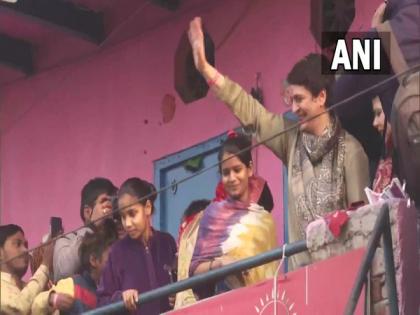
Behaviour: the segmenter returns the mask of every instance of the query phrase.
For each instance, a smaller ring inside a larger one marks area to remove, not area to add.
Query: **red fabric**
[[[235,130],[229,130],[227,133],[227,138],[231,139],[232,138],[236,138],[238,135]]]
[[[374,192],[381,193],[382,193],[385,187],[390,184],[390,183],[392,179],[392,159],[393,158],[389,157],[384,160],[380,160],[375,176],[373,187]]]
[[[80,301],[91,309],[92,309],[96,308],[97,304],[97,300],[96,295],[89,290],[80,286],[80,285],[75,284],[75,294],[74,298],[77,300],[81,300]]]
[[[213,201],[221,201],[226,199],[227,198],[227,194],[224,188],[222,181],[220,181],[217,186],[216,188],[215,195],[215,199],[214,197]]]
[[[342,227],[346,224],[349,219],[349,217],[346,211],[344,210],[338,210],[331,213],[327,214],[324,218],[331,232],[334,236],[334,237],[338,237],[341,233]]]
[[[198,213],[184,218],[180,225],[178,235],[178,245],[179,245],[181,237],[183,233],[187,227],[194,219]]]

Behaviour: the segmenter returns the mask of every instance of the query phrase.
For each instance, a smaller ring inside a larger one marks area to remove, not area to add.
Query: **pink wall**
[[[2,224],[13,222],[23,226],[32,247],[40,240],[42,234],[48,230],[49,217],[53,215],[62,216],[67,230],[78,227],[81,223],[78,212],[80,189],[85,182],[95,176],[110,177],[117,185],[130,176],[138,176],[153,180],[153,161],[164,156],[196,144],[238,125],[231,113],[212,96],[187,106],[176,96],[177,108],[174,120],[166,125],[161,123],[160,103],[166,93],[176,94],[173,87],[173,57],[180,35],[194,15],[201,15],[216,44],[220,42],[232,24],[245,8],[247,0],[217,0],[204,11],[196,10],[174,19],[167,24],[79,61],[53,69],[1,89],[1,220]],[[253,85],[256,72],[262,72],[266,107],[278,113],[285,111],[280,96],[281,82],[295,61],[317,48],[309,31],[309,0],[288,1],[260,0],[253,7],[232,36],[217,52],[217,65],[221,72],[225,73],[248,89]],[[278,224],[282,228],[282,206],[281,163],[265,147],[258,150],[258,173],[267,179],[275,195],[276,208],[274,213]],[[353,25],[354,30],[366,29],[377,2],[363,3],[359,1],[357,18]]]

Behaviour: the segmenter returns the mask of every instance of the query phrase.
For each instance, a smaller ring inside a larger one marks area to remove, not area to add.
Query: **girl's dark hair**
[[[107,233],[103,230],[95,233],[86,233],[82,240],[81,244],[79,248],[79,255],[81,263],[81,271],[91,271],[90,257],[93,255],[96,259],[100,259],[102,255],[108,247],[112,245],[117,239],[116,235]]]
[[[204,199],[199,199],[201,200],[196,200],[192,201],[184,212],[183,217],[183,219],[196,214],[202,211],[207,208],[207,207],[210,203],[210,200]]]
[[[154,211],[154,202],[156,198],[157,194],[156,193],[156,189],[154,185],[146,181],[139,178],[129,178],[122,184],[118,193],[118,198],[125,194],[128,194],[138,199],[140,204],[145,205],[147,200],[149,200],[152,206],[152,214]]]
[[[257,203],[263,207],[266,211],[270,212],[273,210],[274,206],[274,202],[273,197],[271,193],[271,191],[267,183],[265,183],[261,194],[260,198]]]
[[[223,156],[226,152],[237,156],[241,162],[245,164],[248,167],[250,167],[252,162],[252,157],[250,149],[251,144],[251,140],[246,136],[242,134],[239,134],[233,137],[229,137],[223,144],[218,154],[218,158],[219,162],[223,162]],[[219,167],[221,170],[221,163]]]

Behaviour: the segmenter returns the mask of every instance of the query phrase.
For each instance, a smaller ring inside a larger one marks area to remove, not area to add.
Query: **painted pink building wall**
[[[169,23],[93,55],[1,88],[1,223],[17,223],[24,227],[32,248],[48,229],[49,217],[54,215],[63,217],[66,231],[82,225],[79,216],[80,188],[91,178],[98,176],[108,177],[118,185],[127,177],[139,176],[153,181],[153,161],[164,156],[196,144],[238,125],[232,114],[213,95],[185,107],[173,89],[173,66],[174,52],[181,34],[192,17],[201,15],[216,44],[220,43],[231,26],[243,12],[247,2],[242,0],[217,0],[203,10],[198,9],[176,17]],[[280,113],[285,111],[280,94],[282,81],[293,64],[300,58],[317,49],[309,30],[310,1],[306,0],[290,1],[265,0],[257,1],[232,35],[216,53],[217,68],[249,90],[254,83],[256,71],[262,73],[265,102],[268,109]],[[267,179],[275,196],[275,218],[278,223],[280,240],[283,232],[283,215],[281,162],[265,148],[258,148],[257,172]],[[352,28],[356,30],[367,29],[378,1],[358,2],[357,9],[358,14]],[[162,98],[167,92],[176,95],[177,107],[175,117],[170,123],[163,125],[160,108]]]

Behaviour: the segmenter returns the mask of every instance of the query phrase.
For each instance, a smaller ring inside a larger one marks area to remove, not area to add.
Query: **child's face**
[[[127,233],[132,239],[140,239],[144,233],[147,228],[148,230],[152,208],[150,201],[148,199],[145,205],[143,205],[137,202],[137,198],[134,197],[129,194],[123,194],[118,200],[118,206],[121,210],[121,219],[124,229]]]

